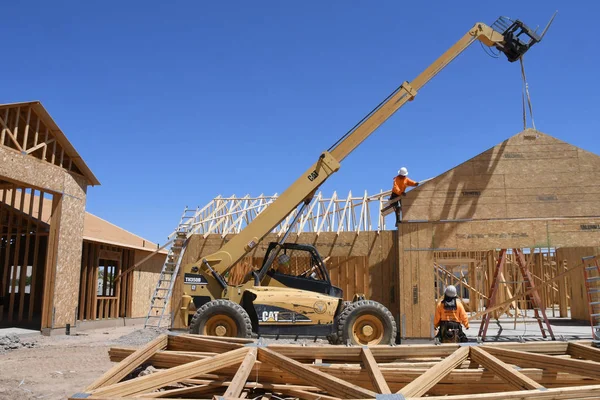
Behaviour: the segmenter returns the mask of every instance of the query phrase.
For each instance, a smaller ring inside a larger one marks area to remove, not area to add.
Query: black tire
[[[190,325],[189,332],[193,334],[214,334],[214,332],[205,332],[205,328],[211,328],[214,323],[207,326],[207,322],[217,320],[220,318],[226,323],[221,326],[227,326],[229,321],[236,329],[230,329],[230,332],[225,332],[224,336],[228,336],[244,338],[250,338],[252,334],[252,325],[251,320],[248,314],[240,305],[228,300],[220,299],[211,301],[205,304],[198,309],[192,319]]]
[[[331,333],[333,334],[327,336],[329,343],[333,345],[340,344],[341,342],[338,337],[337,330],[337,320],[336,318],[335,332]],[[340,312],[338,313],[338,317],[351,303],[352,305],[352,301],[343,301],[341,307]]]
[[[345,307],[337,319],[337,337],[338,343],[345,344],[349,342],[355,345],[377,345],[394,344],[396,337],[396,324],[392,315],[388,309],[380,303],[370,300],[362,300],[351,303]],[[354,334],[355,324],[371,319],[371,325],[376,325],[374,332],[377,333],[372,340],[367,339],[370,337],[362,334]],[[364,341],[357,340],[357,336],[360,340],[362,336]]]

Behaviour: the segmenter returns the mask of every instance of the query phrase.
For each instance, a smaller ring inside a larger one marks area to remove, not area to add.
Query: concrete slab
[[[37,336],[41,335],[41,332],[37,330],[26,329],[14,327],[10,327],[12,328],[0,328],[0,336],[12,335],[16,335],[20,337],[28,337]]]

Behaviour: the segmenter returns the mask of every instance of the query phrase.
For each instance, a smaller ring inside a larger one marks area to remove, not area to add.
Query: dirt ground
[[[64,336],[23,338],[22,341],[36,343],[34,348],[22,348],[0,355],[0,400],[48,399],[64,399],[78,392],[83,392],[86,387],[114,364],[109,361],[108,350],[113,345],[136,347],[148,341],[156,333],[140,334],[135,327],[119,327],[86,331],[73,336]]]
[[[34,348],[23,347],[0,355],[0,400],[63,399],[81,391],[115,364],[109,361],[108,351],[111,346],[119,346],[136,348],[148,342],[162,332],[136,327],[120,327],[85,331],[73,336],[55,336],[51,337],[39,336],[22,338],[21,342],[34,342]],[[306,345],[323,345],[328,343],[324,340],[265,339],[265,343],[272,343]]]

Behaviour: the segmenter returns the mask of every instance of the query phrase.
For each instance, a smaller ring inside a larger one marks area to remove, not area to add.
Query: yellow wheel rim
[[[202,334],[207,335],[229,337],[236,337],[238,333],[237,326],[235,322],[231,317],[224,315],[216,315],[209,318],[206,322],[203,329]]]
[[[384,326],[382,321],[374,315],[362,315],[356,319],[352,327],[352,333],[354,341],[358,344],[365,345],[377,345],[382,342],[384,335]]]

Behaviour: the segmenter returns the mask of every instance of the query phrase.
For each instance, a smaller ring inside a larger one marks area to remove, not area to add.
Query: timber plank
[[[536,354],[515,350],[504,349],[489,346],[491,347],[486,347],[486,351],[505,362],[525,367],[545,369],[555,371],[559,371],[600,379],[600,369],[598,363],[591,361],[563,358],[559,358],[541,354]]]
[[[86,391],[90,391],[113,384],[118,382],[129,374],[139,366],[155,355],[157,351],[165,349],[167,347],[168,339],[167,335],[161,335],[156,338],[130,355],[121,362],[112,368],[91,384],[86,389]]]
[[[363,346],[361,353],[362,362],[368,373],[374,387],[378,393],[386,394],[390,394],[391,392],[389,387],[372,353],[367,346]]]
[[[236,397],[241,395],[242,390],[243,390],[249,375],[253,367],[257,357],[257,348],[250,348],[225,393],[224,396],[229,396]]]
[[[196,361],[141,377],[101,388],[92,392],[93,396],[120,397],[141,394],[153,391],[171,383],[175,383],[187,379],[237,364],[242,362],[248,352],[248,348],[239,348],[216,356]]]
[[[260,348],[258,355],[259,360],[291,373],[320,388],[335,396],[343,398],[376,397],[376,393],[360,387],[325,373],[315,368],[310,367],[288,357],[282,355],[268,348]]]
[[[481,348],[475,347],[470,347],[470,355],[471,359],[482,365],[485,368],[492,371],[518,390],[522,390],[543,389],[544,387],[522,373],[498,359]]]
[[[420,397],[425,394],[431,388],[455,368],[466,360],[469,354],[469,347],[461,347],[448,357],[443,360],[410,383],[398,392],[406,397]]]

